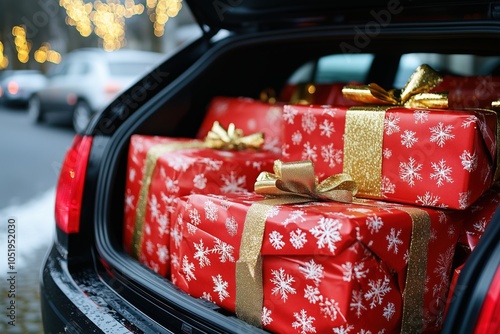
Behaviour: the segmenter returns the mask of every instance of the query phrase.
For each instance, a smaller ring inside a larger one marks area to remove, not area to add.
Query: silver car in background
[[[27,105],[29,100],[35,92],[44,87],[47,83],[47,79],[44,74],[37,70],[5,70],[0,73],[0,103],[10,106],[12,105],[23,106]]]
[[[164,54],[146,51],[122,49],[112,52],[107,52],[101,49],[93,48],[85,48],[76,50],[66,55],[62,63],[51,68],[47,75],[48,81],[45,87],[39,90],[29,99],[29,116],[33,122],[38,123],[49,120],[51,116],[55,116],[67,123],[72,124],[76,132],[80,132],[84,130],[93,114],[106,106],[121,90],[126,88],[140,78],[166,57]]]

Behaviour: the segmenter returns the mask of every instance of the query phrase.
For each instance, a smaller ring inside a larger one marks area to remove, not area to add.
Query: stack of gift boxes
[[[453,109],[445,95],[436,91],[444,80],[426,65],[418,68],[402,91],[386,91],[374,84],[345,86],[342,97],[352,102],[352,107],[338,105],[267,103],[246,98],[216,97],[212,102],[196,139],[184,139],[133,135],[130,142],[125,205],[124,248],[134,257],[193,297],[206,299],[235,314],[241,319],[271,332],[310,333],[346,333],[439,332],[454,282],[467,255],[472,251],[500,201],[499,191],[494,187],[497,176],[497,118],[495,112],[485,109]]]

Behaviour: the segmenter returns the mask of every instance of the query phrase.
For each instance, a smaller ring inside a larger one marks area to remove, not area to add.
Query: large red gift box
[[[237,97],[215,96],[212,100],[208,107],[207,113],[197,134],[197,138],[203,139],[211,129],[212,125],[216,121],[220,122],[223,127],[227,128],[230,123],[233,123],[245,133],[263,132],[265,139],[263,150],[280,153],[282,144],[281,139],[281,133],[282,111],[283,105],[278,103],[274,104],[263,102],[247,97]]]
[[[138,135],[132,135],[130,143],[126,182],[126,192],[123,242],[125,250],[153,270],[163,276],[168,276],[170,267],[170,255],[169,244],[171,215],[180,196],[192,193],[207,193],[218,194],[248,192],[253,190],[255,180],[262,168],[270,168],[277,156],[271,152],[246,150],[238,151],[219,150],[208,148],[202,148],[202,140],[184,139]],[[156,155],[153,162],[153,150]]]
[[[437,332],[442,324],[442,316],[447,295],[452,261],[458,236],[458,221],[451,211],[397,205],[368,200],[361,203],[317,202],[289,205],[283,204],[258,206],[265,197],[258,195],[233,195],[223,196],[194,194],[184,197],[178,204],[171,240],[172,256],[172,282],[190,295],[211,301],[244,319],[251,318],[268,331],[280,333],[368,333],[421,332]],[[256,282],[261,284],[262,291],[253,287],[242,274],[248,263],[239,261],[248,254],[260,250],[261,260],[256,267]],[[263,229],[262,240],[251,228],[258,219]],[[242,238],[252,241],[240,248]]]
[[[350,174],[360,186],[358,196],[381,199],[415,205],[464,209],[474,202],[493,182],[496,157],[496,113],[486,110],[468,110],[458,111],[438,109],[395,107],[382,108],[356,107],[352,108],[312,105],[308,106],[285,105],[283,115],[284,119],[282,161],[313,160],[319,178],[342,172]]]

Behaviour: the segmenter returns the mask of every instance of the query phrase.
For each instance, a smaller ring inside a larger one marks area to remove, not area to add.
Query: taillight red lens
[[[474,334],[479,334],[500,333],[500,269],[497,269],[496,273],[488,291],[485,301],[482,307],[481,311]]]
[[[86,170],[92,142],[92,137],[76,135],[72,145],[68,151],[62,166],[57,187],[55,207],[55,220],[60,229],[66,233],[77,233],[79,230],[81,207]]]
[[[8,84],[8,92],[13,95],[15,95],[17,94],[19,90],[19,86],[18,86],[17,82],[13,81],[10,81]]]

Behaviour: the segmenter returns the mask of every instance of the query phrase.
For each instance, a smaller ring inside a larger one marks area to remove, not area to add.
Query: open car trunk
[[[167,279],[156,274],[125,252],[122,241],[127,170],[127,156],[131,134],[195,138],[210,103],[215,96],[248,97],[258,99],[263,89],[272,88],[279,94],[287,85],[292,74],[304,64],[332,54],[349,56],[348,52],[375,54],[374,66],[365,77],[366,82],[377,82],[384,86],[393,83],[400,56],[407,53],[472,54],[479,57],[500,55],[500,26],[493,21],[483,22],[472,20],[458,22],[450,21],[442,23],[400,23],[381,28],[370,36],[365,33],[366,26],[351,24],[340,24],[333,27],[308,27],[261,32],[230,33],[228,37],[218,40],[207,34],[157,70],[145,93],[129,91],[108,108],[93,124],[94,143],[106,151],[102,165],[95,169],[98,179],[95,189],[95,211],[84,214],[83,219],[95,217],[96,237],[94,257],[96,268],[104,284],[111,286],[120,297],[128,300],[144,313],[146,317],[169,328],[181,330],[187,333],[196,332],[186,319],[197,322],[197,329],[206,332],[238,332],[259,331],[213,303],[191,297],[177,288]],[[172,316],[172,310],[179,311],[186,317]]]

